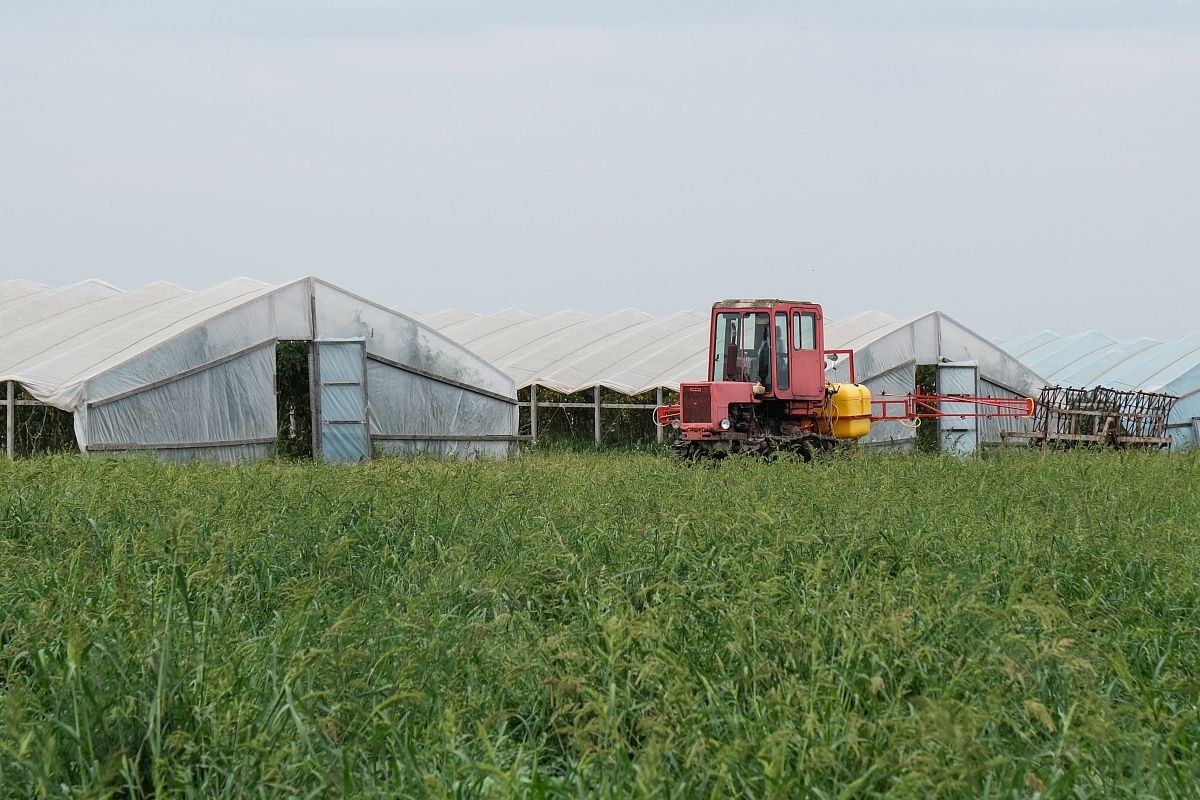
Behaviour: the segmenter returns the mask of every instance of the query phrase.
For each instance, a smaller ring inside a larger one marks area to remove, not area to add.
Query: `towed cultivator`
[[[1168,420],[1177,398],[1172,395],[1132,391],[1124,391],[1103,387],[1080,389],[1060,387],[1045,387],[1036,408],[1033,432],[1014,432],[1003,434],[1006,438],[1024,438],[1045,450],[1050,447],[1107,446],[1122,448],[1163,448],[1170,446],[1171,438],[1167,432]]]
[[[655,409],[656,424],[677,427],[681,433],[675,449],[682,457],[719,456],[739,451],[752,454],[793,453],[807,459],[844,441],[855,441],[869,433],[872,421],[894,420],[907,421],[941,417],[1029,417],[1035,412],[1032,398],[998,398],[913,394],[872,399],[869,389],[855,382],[852,350],[824,350],[822,308],[806,301],[764,300],[725,300],[713,305],[710,328],[709,381],[680,384],[680,403]],[[829,359],[849,358],[850,383],[830,383],[824,375]],[[944,411],[943,404],[954,404]]]

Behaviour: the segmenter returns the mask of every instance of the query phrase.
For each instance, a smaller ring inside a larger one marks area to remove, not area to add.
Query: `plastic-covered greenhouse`
[[[22,444],[22,415],[54,409],[70,414],[75,444],[83,454],[149,451],[171,461],[199,458],[227,461],[261,457],[289,446],[335,461],[361,460],[374,453],[503,456],[516,436],[517,411],[514,381],[483,359],[409,317],[311,277],[276,287],[242,278],[196,293],[165,282],[125,292],[96,280],[54,289],[23,281],[0,282],[0,381],[5,382],[5,440],[10,453]]]

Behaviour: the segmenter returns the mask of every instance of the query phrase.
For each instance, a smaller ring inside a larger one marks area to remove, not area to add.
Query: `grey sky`
[[[674,311],[736,294],[815,298],[835,317],[870,307],[901,316],[939,307],[985,335],[1013,336],[1041,328],[1171,337],[1199,328],[1200,259],[1200,3],[1157,0],[896,0],[876,2],[534,2],[247,0],[203,3],[23,2],[0,5],[0,253],[4,275],[60,284],[95,276],[128,288],[161,278],[197,288],[240,274],[275,282],[313,273],[384,302],[432,311],[447,307]]]

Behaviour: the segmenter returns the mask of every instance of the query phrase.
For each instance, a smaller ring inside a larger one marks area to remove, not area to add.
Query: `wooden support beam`
[[[651,410],[656,408],[656,404],[648,403],[602,403],[601,408],[605,410]],[[594,401],[590,402],[560,403],[539,401],[537,406],[541,409],[553,408],[570,409],[593,409],[595,405]],[[528,408],[532,405],[528,402],[523,401],[517,404],[522,408]]]
[[[1118,444],[1134,444],[1163,445],[1170,444],[1172,440],[1171,436],[1155,437],[1125,436],[1113,436],[1107,433],[1097,434],[1055,433],[1047,434],[1039,431],[1031,432],[1021,431],[1001,432],[1002,439],[1027,439],[1040,442],[1044,448],[1047,443],[1062,442],[1075,442],[1105,444],[1114,442]]]
[[[529,441],[531,437],[518,435],[494,434],[371,434],[370,438],[374,441],[395,441],[468,442],[510,442]]]
[[[309,394],[311,418],[312,448],[312,457],[316,460],[320,460],[322,444],[321,409],[321,395],[319,379],[319,356],[316,342],[312,340],[309,344],[308,364],[309,370]],[[313,312],[314,337],[315,335],[315,305]]]
[[[598,449],[602,443],[601,410],[602,406],[601,399],[601,388],[598,384],[594,389],[594,431],[595,445]]]
[[[517,399],[460,381],[452,379],[387,358],[381,355],[367,352],[367,359],[426,379],[514,405],[518,404]]]
[[[656,425],[656,441],[660,444],[662,444],[664,440],[664,429],[661,425]],[[656,407],[663,405],[663,390],[661,386],[656,389]]]
[[[530,384],[530,400],[529,404],[530,412],[530,439],[535,445],[538,440],[538,413],[537,390],[537,383]]]
[[[15,433],[15,382],[11,380],[7,382],[6,407],[6,452],[7,458],[11,461],[14,457]]]
[[[215,448],[273,444],[277,441],[276,436],[267,437],[247,438],[227,440],[196,442],[164,443],[121,443],[89,444],[87,452],[158,451],[192,449],[211,449]]]

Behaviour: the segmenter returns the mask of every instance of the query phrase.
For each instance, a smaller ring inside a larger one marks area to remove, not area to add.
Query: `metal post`
[[[602,444],[601,425],[601,387],[598,385],[594,387],[594,429],[595,445],[598,449]]]
[[[656,424],[656,439],[659,444],[662,444],[664,440],[664,427]],[[656,402],[658,406],[663,406],[663,390],[661,386],[656,389]]]
[[[537,389],[537,384],[533,383],[530,387],[530,423],[531,439],[532,443],[536,445],[538,440],[538,412]]]
[[[7,384],[6,409],[6,453],[9,460],[14,459],[15,431],[15,383],[11,379]]]

